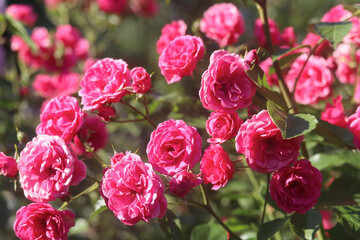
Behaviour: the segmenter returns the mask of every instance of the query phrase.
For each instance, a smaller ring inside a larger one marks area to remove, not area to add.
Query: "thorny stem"
[[[142,116],[143,116],[144,120],[145,118],[156,130],[156,126],[148,116],[147,114],[144,114],[136,108],[131,105],[128,103],[124,101],[122,101],[122,103],[129,107],[136,112]],[[143,104],[145,105],[145,108],[147,108],[147,104]]]

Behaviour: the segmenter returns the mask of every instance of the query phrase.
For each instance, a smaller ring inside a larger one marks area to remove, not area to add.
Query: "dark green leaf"
[[[316,233],[320,227],[322,219],[321,214],[317,211],[312,209],[307,212],[308,213],[302,214],[294,213],[291,217],[291,221],[290,226],[292,231],[301,239],[310,240],[315,239],[315,235]]]
[[[356,195],[354,194],[360,193],[360,187],[359,189],[360,183],[360,179],[356,177],[348,176],[344,176],[344,175],[334,180],[330,186],[329,189],[332,190],[340,189],[349,193],[349,194]],[[354,197],[356,202],[356,199],[354,195]]]
[[[257,234],[257,239],[260,240],[266,240],[272,237],[284,224],[287,220],[287,218],[279,218],[281,219],[277,219],[267,222],[260,226],[260,228]]]
[[[219,224],[213,223],[209,223],[205,224],[199,225],[194,228],[191,233],[191,240],[226,240],[227,238],[227,233]]]
[[[338,45],[349,32],[353,24],[349,21],[344,21],[342,22],[321,22],[314,25],[314,28],[315,32],[321,36],[329,41],[330,41],[334,48]]]
[[[333,153],[329,154],[325,153],[320,153],[316,154],[311,157],[310,158],[310,162],[311,160],[313,166],[321,170],[328,168],[338,167],[344,165],[344,164],[348,164],[359,169],[360,169],[360,154],[357,152],[349,151],[345,151],[347,152],[337,153]]]
[[[0,36],[2,36],[6,29],[7,23],[6,25],[6,21],[4,15],[0,13]]]
[[[354,237],[355,237],[359,238],[360,226],[360,206],[344,206],[340,207],[335,207],[335,212],[337,215],[339,219],[340,223],[348,233]]]
[[[289,54],[289,53],[298,49],[305,48],[310,48],[310,46],[308,45],[300,45],[289,49],[285,49],[283,48],[277,49],[273,55],[273,61],[278,60],[285,55]]]
[[[351,148],[355,147],[353,144],[353,134],[347,129],[334,125],[322,120],[317,120],[320,122],[318,123],[316,129],[312,132],[322,137],[324,137],[324,140],[331,143],[341,147],[346,147]]]
[[[180,221],[173,212],[169,209],[168,209],[165,216],[161,219],[158,219],[158,222],[163,232],[167,235],[167,239],[179,240],[184,238]]]
[[[330,237],[329,239],[332,240],[340,240],[338,239],[345,240],[354,240],[354,237],[350,236],[345,230],[340,223],[337,223],[334,227],[327,231],[329,233]],[[359,239],[358,237],[357,239]]]
[[[11,16],[7,15],[5,15],[5,17],[7,24],[7,30],[14,35],[17,35],[21,37],[31,49],[34,53],[35,52],[38,50],[37,47],[30,37],[25,28],[19,21],[14,20]]]
[[[317,207],[330,206],[352,205],[353,205],[357,204],[356,203],[353,197],[348,193],[347,192],[340,189],[333,189],[329,191],[325,191],[321,192],[321,195],[318,201],[315,206]]]

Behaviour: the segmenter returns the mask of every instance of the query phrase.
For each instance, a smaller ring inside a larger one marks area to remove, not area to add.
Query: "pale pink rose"
[[[206,122],[206,129],[207,133],[213,138],[206,140],[210,143],[222,143],[236,136],[240,126],[243,122],[239,117],[237,113],[228,113],[220,111],[215,111],[217,112],[212,112]]]
[[[171,41],[180,36],[184,36],[186,32],[187,27],[186,23],[182,20],[181,19],[179,20],[175,20],[170,23],[165,25],[162,29],[161,31],[161,35],[156,44],[157,46],[157,51],[160,55],[164,49]]]
[[[354,137],[353,142],[355,146],[359,149],[360,149],[360,106],[358,106],[355,113],[349,116],[346,127],[353,133]]]
[[[192,168],[200,161],[202,140],[200,135],[194,127],[187,125],[184,121],[171,119],[159,124],[157,128],[151,133],[150,140],[147,146],[147,153],[149,161],[157,172],[167,175],[173,175],[181,171],[193,169]]]
[[[126,9],[128,0],[97,0],[100,10],[101,10],[107,13],[122,14]]]
[[[157,0],[130,0],[129,5],[131,11],[136,15],[148,17],[151,17],[155,15],[159,12],[159,4]]]
[[[147,92],[151,87],[151,78],[144,68],[140,67],[136,67],[132,69],[130,73],[132,81],[132,85],[133,89],[136,93],[143,94]]]
[[[360,49],[355,49],[355,45],[344,43],[342,43],[338,45],[333,53],[333,56],[337,65],[336,71],[336,75],[339,81],[344,84],[355,84],[355,83],[360,81],[360,75],[357,74],[358,68],[359,63],[360,65]]]
[[[61,137],[65,142],[70,142],[77,133],[82,126],[84,121],[84,112],[82,112],[79,106],[76,98],[70,96],[54,97],[48,102],[41,113],[40,117],[41,123],[37,126],[36,131],[37,134],[41,134],[54,135]]]
[[[52,98],[58,96],[65,96],[70,95],[78,91],[80,79],[80,75],[76,73],[59,73],[61,74],[54,75],[40,74],[36,75],[35,80],[33,83],[33,88],[44,98]]]
[[[142,220],[146,222],[154,218],[162,218],[165,214],[167,210],[167,201],[164,195],[164,185],[161,179],[153,170],[151,164],[143,162],[139,156],[133,153],[128,152],[125,154],[119,153],[114,156],[111,161],[111,168],[107,169],[104,173],[101,185],[101,190],[108,207],[122,223],[129,225],[133,225]]]
[[[5,13],[9,15],[14,19],[19,21],[29,26],[34,26],[37,20],[38,16],[34,11],[33,7],[31,5],[23,4],[11,4],[6,8],[6,12]]]
[[[84,123],[73,140],[73,144],[69,145],[71,150],[78,155],[85,155],[90,158],[93,154],[87,151],[84,145],[85,144],[91,148],[95,151],[102,148],[106,145],[108,138],[108,134],[105,123],[101,119],[99,116],[92,116],[88,115],[85,119]]]
[[[293,166],[275,173],[274,174],[270,182],[270,194],[272,199],[276,202],[277,206],[287,213],[290,213],[294,211],[301,214],[304,214],[315,205],[319,198],[321,193],[322,174],[316,167],[311,166],[311,162],[305,159],[301,159],[300,161],[295,162]]]
[[[122,97],[130,93],[125,89],[125,88],[131,85],[130,78],[130,72],[127,66],[128,66],[126,62],[120,59],[116,60],[111,58],[106,58],[99,60],[86,71],[82,80],[80,84],[81,88],[79,92],[79,95],[82,99],[80,104],[84,105],[83,110],[93,110],[98,109],[103,106],[109,103],[115,103],[120,101]]]
[[[333,76],[329,68],[327,68],[327,62],[324,58],[317,56],[311,56],[308,61],[299,79],[295,90],[293,89],[296,80],[308,56],[307,54],[303,54],[298,57],[292,64],[288,73],[285,78],[286,83],[290,90],[296,92],[294,94],[296,102],[303,104],[316,104],[318,101],[326,99],[331,96],[332,92],[331,86],[333,82]]]
[[[5,176],[8,177],[16,177],[18,173],[18,169],[16,161],[14,158],[7,156],[2,152],[0,152],[0,174]]]
[[[283,139],[279,128],[274,124],[267,111],[263,110],[257,114],[252,116],[252,118],[245,121],[240,127],[238,134],[235,139],[236,151],[244,154],[250,168],[261,173],[270,173],[278,170],[287,168],[294,162],[295,162],[298,156],[303,136],[301,136],[289,139]]]
[[[27,206],[24,206],[19,209],[16,214],[16,218],[13,227],[16,235],[19,239],[24,240],[42,239],[53,240],[66,240],[69,229],[75,225],[75,216],[73,212],[69,210],[58,211],[49,204],[47,203],[32,203]]]
[[[210,60],[210,64],[207,70],[203,73],[199,96],[204,108],[215,111],[234,112],[239,109],[244,108],[250,105],[252,101],[252,99],[256,92],[256,86],[246,74],[247,66],[239,55],[222,50],[219,50],[212,53]]]
[[[273,63],[272,59],[273,58],[269,57],[268,58],[261,62],[260,61],[259,67],[264,71],[267,81],[269,85],[270,86],[274,86],[278,85],[278,78],[275,72],[274,72],[270,74],[270,69]]]
[[[193,36],[185,35],[176,38],[169,43],[162,52],[159,58],[159,66],[161,73],[165,77],[168,84],[171,84],[175,82],[180,81],[182,77],[187,76],[192,76],[194,70],[196,66],[197,62],[201,60],[204,54],[204,44],[201,38]]]
[[[222,147],[218,144],[211,144],[204,152],[203,156],[200,163],[200,170],[202,174],[202,178],[205,184],[211,183],[213,185],[212,190],[217,190],[221,188],[219,187],[224,187],[227,183],[233,176],[235,172],[234,164],[233,164],[228,155]]]
[[[346,128],[347,117],[345,116],[343,105],[341,101],[342,101],[342,96],[340,95],[333,99],[333,105],[332,105],[328,103],[326,105],[325,111],[321,113],[321,119],[330,123],[341,127]]]
[[[102,120],[106,122],[106,121],[110,121],[112,119],[110,118],[116,117],[116,112],[114,108],[110,106],[103,106],[98,109],[98,114],[101,118]]]
[[[207,37],[217,42],[220,47],[224,47],[236,43],[241,35],[245,32],[245,22],[241,13],[235,5],[231,3],[220,3],[212,6],[204,12],[204,14],[200,22],[200,31],[206,34]]]
[[[28,142],[25,149],[20,154],[19,167],[20,184],[24,191],[25,197],[32,201],[41,202],[46,202],[55,200],[66,195],[68,192],[70,185],[76,185],[86,177],[86,165],[75,157],[70,151],[63,140],[57,136],[39,135],[29,142]]]
[[[181,172],[176,173],[171,179],[169,183],[169,188],[172,193],[177,195],[178,196],[183,197],[188,194],[191,190],[197,186],[199,186],[202,182],[201,178],[199,176],[200,174],[197,175],[193,173],[185,171],[181,171]]]
[[[269,18],[268,20],[269,22],[270,31],[272,42],[274,46],[279,46],[283,44],[282,34],[281,33],[275,21],[274,20]],[[258,18],[255,22],[254,30],[255,36],[260,46],[265,48],[269,48],[269,47],[266,42],[266,36],[265,36],[262,22],[260,18]]]

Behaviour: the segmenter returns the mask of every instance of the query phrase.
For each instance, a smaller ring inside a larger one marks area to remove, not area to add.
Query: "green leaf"
[[[335,207],[335,212],[339,219],[340,224],[341,224],[348,233],[354,237],[359,238],[360,226],[360,206],[343,206],[341,207]]]
[[[315,32],[321,36],[329,41],[330,41],[334,48],[338,45],[349,32],[353,24],[349,21],[344,21],[342,22],[321,22],[314,25],[314,28]]]
[[[281,219],[277,219],[267,222],[260,226],[260,228],[257,234],[257,239],[260,240],[266,240],[270,238],[284,225],[287,220],[287,218],[279,218]]]
[[[5,15],[5,17],[7,24],[7,30],[14,35],[17,35],[21,37],[31,49],[34,53],[35,52],[38,50],[37,47],[33,41],[30,37],[27,31],[23,25],[18,21],[14,20],[11,16],[7,15]]]
[[[4,15],[0,13],[0,35],[1,37],[4,33],[6,29],[7,25]]]
[[[192,230],[191,235],[191,240],[226,240],[227,238],[227,233],[225,229],[223,228],[218,224],[214,223],[205,223],[207,224],[202,224],[197,226]]]
[[[298,50],[296,49],[306,48],[310,48],[308,49],[312,48],[308,45],[300,45],[289,49],[285,49],[283,48],[277,49],[273,55],[272,61],[273,59],[273,61],[278,60],[280,61],[280,57],[282,59],[281,57],[290,53],[293,51]],[[293,55],[292,53],[291,55]],[[301,53],[300,54],[301,56]]]
[[[318,201],[315,206],[317,207],[332,206],[351,205],[355,205],[356,203],[354,199],[350,194],[343,190],[339,189],[331,189],[333,190],[325,191],[321,192],[321,195]]]
[[[337,223],[334,227],[326,231],[329,233],[330,237],[329,239],[332,240],[340,240],[338,239],[345,240],[354,240],[354,237],[350,236],[345,230],[340,223]]]
[[[312,209],[307,212],[308,213],[302,214],[295,213],[291,216],[291,220],[290,225],[292,231],[301,239],[310,240],[315,239],[315,235],[318,230],[320,227],[322,219],[321,214],[317,211]]]
[[[171,239],[175,240],[179,239],[179,240],[184,238],[180,221],[174,213],[169,209],[168,209],[165,216],[161,219],[158,219],[158,221],[159,225],[163,232],[167,235],[167,239]]]
[[[336,145],[342,147],[354,148],[353,141],[353,134],[347,129],[334,125],[322,120],[317,120],[319,121],[319,123],[313,133],[322,137],[324,137],[324,140],[328,142]]]
[[[323,170],[327,168],[339,167],[345,164],[348,164],[358,169],[360,169],[360,153],[352,151],[345,151],[347,152],[337,153],[333,153],[329,154],[325,153],[319,153],[314,155],[310,157],[310,161],[312,162],[312,165],[320,170]]]
[[[104,211],[108,209],[103,198],[100,198],[95,204],[94,208],[94,212],[91,214],[90,219],[90,220],[92,219],[99,214]]]
[[[284,139],[288,139],[307,134],[316,128],[318,121],[314,115],[308,114],[287,114],[278,106],[273,102],[269,100],[267,103],[267,109],[271,118],[276,125],[280,130]]]

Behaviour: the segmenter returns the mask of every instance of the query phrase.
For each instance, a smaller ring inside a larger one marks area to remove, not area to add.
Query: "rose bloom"
[[[20,184],[24,191],[25,197],[32,201],[39,202],[46,202],[55,200],[67,194],[70,185],[76,185],[86,177],[86,165],[75,157],[70,151],[63,140],[57,136],[39,135],[29,142],[28,142],[25,149],[21,153],[18,168],[19,168]]]
[[[241,13],[235,5],[231,3],[220,3],[212,6],[204,12],[203,17],[200,22],[200,31],[206,34],[207,37],[217,42],[220,47],[224,47],[236,43],[241,35],[245,32],[245,22]]]
[[[41,123],[37,126],[36,131],[37,134],[41,134],[54,135],[61,137],[65,142],[70,142],[77,133],[82,126],[85,117],[79,106],[76,98],[69,96],[63,96],[61,97],[56,97],[52,99],[47,103],[42,112],[40,116]]]
[[[169,186],[170,191],[178,196],[183,197],[188,194],[191,190],[197,186],[199,186],[202,182],[201,178],[197,175],[193,173],[185,171],[182,171],[177,173],[170,179]]]
[[[244,63],[243,59],[238,55],[234,53],[230,53],[224,50],[219,50],[212,53],[210,60],[210,64],[207,70],[203,73],[202,78],[199,96],[204,108],[215,111],[221,110],[229,113],[248,106],[252,103],[252,99],[256,92],[256,86],[246,74],[247,67]]]
[[[322,174],[316,167],[311,166],[311,162],[305,159],[301,159],[300,161],[295,162],[293,166],[284,170],[274,173],[270,182],[270,194],[272,199],[274,199],[279,208],[288,213],[295,211],[300,214],[304,214],[315,205],[319,198],[322,180]]]
[[[355,113],[349,116],[346,127],[353,133],[354,137],[353,142],[355,146],[359,149],[360,149],[360,106],[358,106]]]
[[[131,70],[130,74],[132,81],[132,86],[135,92],[141,94],[143,94],[147,92],[151,87],[151,78],[144,68],[140,67],[136,67]]]
[[[236,136],[240,126],[243,122],[239,117],[237,113],[228,113],[220,111],[216,111],[218,112],[212,112],[206,122],[206,129],[207,133],[213,138],[207,140],[210,143],[222,143],[229,139],[230,139]]]
[[[187,26],[185,22],[184,21],[180,19],[181,20],[175,20],[170,23],[165,25],[162,29],[161,31],[161,35],[156,44],[158,53],[161,54],[164,49],[171,41],[180,36],[184,36],[186,32]]]
[[[360,81],[360,78],[357,73],[358,69],[358,65],[360,64],[360,49],[355,49],[355,45],[344,43],[342,43],[338,45],[333,53],[333,56],[337,65],[336,71],[336,75],[339,81],[344,84],[355,84],[355,83]]]
[[[33,83],[33,88],[38,92],[41,97],[46,98],[52,98],[58,96],[65,96],[70,95],[78,91],[80,79],[80,75],[76,73],[62,73],[55,75],[37,74]]]
[[[342,96],[340,95],[333,99],[333,105],[332,105],[328,103],[326,105],[325,111],[321,113],[321,120],[323,120],[335,125],[345,128],[346,128],[347,117],[345,116],[343,105],[341,101],[342,101]]]
[[[34,26],[37,20],[38,16],[34,11],[33,7],[31,5],[23,4],[10,4],[6,9],[6,14],[10,15],[13,19],[17,20],[29,26]]]
[[[159,12],[159,3],[156,1],[158,0],[130,0],[129,5],[131,11],[136,15],[148,17],[151,17],[155,15]]]
[[[161,54],[159,58],[159,66],[161,73],[165,77],[168,84],[171,84],[175,82],[180,81],[182,77],[187,76],[191,76],[196,66],[197,62],[201,60],[204,54],[204,44],[201,38],[193,36],[185,35],[176,38],[169,43],[165,48]]]
[[[116,117],[116,113],[115,109],[111,106],[103,106],[98,109],[98,114],[101,118],[102,120],[106,122],[106,121],[110,121],[111,118]]]
[[[326,40],[324,40],[316,49],[314,53],[315,56],[322,56],[326,57],[332,50],[332,48],[330,42]],[[303,41],[302,41],[301,45],[310,45],[311,48],[314,48],[318,42],[321,38],[320,36],[313,33],[308,33]],[[310,49],[301,50],[308,53],[310,53]]]
[[[59,211],[53,208],[50,204],[46,203],[32,203],[27,206],[24,206],[19,209],[16,214],[16,218],[13,226],[16,236],[22,240],[44,239],[55,240],[66,240],[69,229],[75,225],[75,216],[72,211],[68,210]]]
[[[224,187],[227,183],[234,176],[235,171],[234,165],[230,159],[229,156],[221,146],[220,144],[211,144],[204,152],[203,156],[200,163],[200,171],[202,174],[202,178],[205,184],[211,183],[213,185],[212,190],[217,190],[221,188],[219,187]]]
[[[101,190],[108,207],[116,216],[120,221],[127,225],[133,225],[142,220],[146,222],[153,218],[162,218],[165,214],[167,210],[167,201],[164,195],[164,185],[161,179],[153,170],[151,164],[143,162],[137,154],[127,152],[126,154],[120,153],[116,154],[111,160],[111,167],[104,174],[101,185]]]
[[[120,101],[122,97],[130,93],[124,89],[131,85],[130,78],[130,72],[127,66],[126,62],[120,59],[116,60],[111,58],[105,58],[98,61],[93,65],[86,71],[82,80],[80,84],[81,88],[79,91],[79,95],[82,99],[81,103],[84,105],[83,110],[93,110],[98,109],[103,106],[109,103],[115,103]]]
[[[97,0],[100,10],[107,13],[122,14],[125,10],[127,6],[127,0]]]
[[[275,72],[270,75],[270,69],[273,63],[272,58],[270,57],[260,62],[259,67],[264,71],[267,81],[269,85],[270,86],[274,86],[278,85],[278,78]]]
[[[279,128],[274,124],[267,111],[263,110],[257,114],[252,116],[252,118],[245,121],[240,127],[238,134],[235,139],[236,151],[244,154],[250,168],[261,173],[269,173],[289,167],[297,159],[303,136],[301,136],[289,139],[283,139]]]
[[[2,152],[0,152],[0,174],[5,176],[6,177],[16,177],[18,172],[18,169],[16,160],[14,158],[7,156]]]
[[[283,42],[282,35],[275,21],[274,20],[269,18],[268,20],[269,22],[270,32],[272,41],[274,46],[278,46],[282,45]],[[261,47],[268,48],[267,44],[266,43],[266,38],[265,36],[262,22],[260,18],[258,18],[255,22],[254,30],[255,36],[258,42]]]
[[[329,68],[327,68],[327,63],[325,59],[321,57],[315,56],[311,56],[308,61],[298,81],[295,91],[295,99],[298,103],[305,104],[316,104],[320,100],[326,99],[330,96],[332,92],[331,85],[333,82],[333,76]],[[298,57],[292,64],[288,73],[285,78],[286,83],[291,91],[293,90],[295,82],[308,56],[307,54],[303,54]]]
[[[202,142],[200,134],[197,132],[196,128],[189,126],[183,121],[170,119],[159,124],[157,128],[151,133],[150,140],[147,146],[147,152],[149,163],[151,163],[155,170],[163,174],[171,176],[181,171],[192,169],[200,160],[201,154],[201,148]]]

